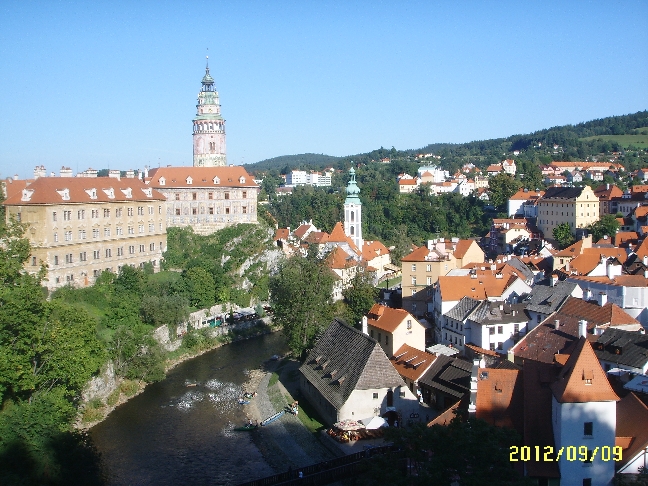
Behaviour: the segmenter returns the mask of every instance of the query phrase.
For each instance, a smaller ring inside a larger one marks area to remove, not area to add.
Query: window
[[[489,346],[491,351],[495,351],[495,345],[494,343],[490,343],[490,345]]]
[[[99,217],[99,210],[92,210],[91,212],[91,216],[94,220],[95,219]]]
[[[412,264],[411,267],[411,271],[414,271],[412,272],[416,271],[416,264]]]
[[[65,256],[66,264],[69,263],[73,263],[73,261],[72,254],[66,254]]]
[[[373,399],[378,399],[378,394],[379,393],[375,392],[373,394]]]
[[[115,210],[115,216],[117,217],[121,217],[122,215],[122,208],[119,208]]]
[[[158,214],[162,214],[162,206],[160,206],[162,205],[158,206]]]
[[[195,193],[192,193],[192,200],[197,200],[197,193],[193,192]]]
[[[83,240],[86,239],[86,230],[82,230],[84,229],[78,231],[78,238],[79,240]]]
[[[154,223],[149,223],[149,227],[148,231],[150,232],[154,232],[155,231],[155,227]]]
[[[109,237],[110,235],[110,228],[104,228],[104,237]]]
[[[489,335],[494,335],[495,333],[495,327],[491,327],[487,328],[489,329]]]
[[[111,249],[106,249],[105,252],[105,256],[106,258],[110,258],[111,256]]]
[[[98,250],[94,250],[93,253],[93,259],[95,259],[95,260],[100,258],[100,251]]]
[[[412,321],[413,320],[409,319],[407,321],[407,328],[408,330],[412,328]]]
[[[52,214],[53,221],[56,222],[57,220],[57,213],[55,210]]]
[[[211,192],[208,193],[208,198],[209,200],[213,200],[213,193]]]
[[[134,214],[134,209],[132,207],[128,207],[130,208],[127,208],[127,215],[129,216],[133,216]]]
[[[151,251],[155,251],[155,243],[150,243],[149,246],[149,250]]]
[[[138,206],[138,215],[144,215],[144,207],[142,206]]]
[[[229,208],[225,208],[225,214],[230,214],[230,208],[228,207]]]
[[[86,252],[81,252],[79,256],[79,260],[82,262],[88,261],[87,260],[87,256]]]
[[[593,434],[593,422],[585,422],[584,425],[584,435],[587,436],[592,436]]]
[[[193,215],[197,215],[197,208],[193,207],[195,208],[192,208],[192,213]]]
[[[499,334],[503,334],[503,326],[498,326],[497,329],[497,333]]]
[[[405,391],[400,391],[399,395],[401,399],[402,398],[405,398]],[[414,383],[410,383],[410,389],[412,388],[413,384]]]
[[[119,247],[117,250],[117,256],[120,257],[118,256],[123,256],[123,247]]]
[[[370,337],[373,338],[374,338],[374,330],[372,330],[374,329],[370,330]]]
[[[412,276],[411,281],[412,281],[412,285],[416,285],[417,284],[417,280],[416,276]]]
[[[230,198],[230,194],[229,192],[225,192],[224,194],[224,198],[225,200],[229,200]]]
[[[64,220],[66,221],[70,221],[72,216],[72,211],[63,211]]]
[[[59,263],[58,257],[56,254],[54,257],[54,265],[58,265]]]
[[[135,247],[136,246],[132,245],[130,246],[129,247],[129,254],[134,254],[135,252]]]
[[[78,210],[78,219],[81,220],[85,218],[85,210]]]
[[[180,195],[179,193],[175,193],[175,200],[178,201],[180,200]]]
[[[139,225],[138,226],[138,230],[140,234],[144,233],[144,226],[145,225],[141,224]]]
[[[176,216],[180,216],[181,215],[181,211],[178,207],[176,210],[175,208],[175,214]]]
[[[245,214],[247,213],[247,208],[248,207],[244,206],[242,208],[242,213]]]
[[[72,231],[67,231],[64,233],[65,241],[72,241]]]
[[[37,264],[37,257],[33,256],[32,257],[32,266],[36,266]]]
[[[54,234],[54,242],[58,242],[59,241],[58,237],[58,233],[56,231]]]
[[[501,349],[499,350],[503,349],[503,342],[498,342],[497,345],[497,349]]]
[[[111,217],[110,216],[110,209],[104,209],[103,212],[105,218]]]
[[[98,277],[100,274],[100,270],[96,269],[94,270],[93,271],[93,275],[94,277]]]
[[[128,229],[128,234],[134,234],[134,228],[133,226],[129,226]]]
[[[94,228],[93,231],[93,239],[95,239],[99,238],[99,230],[98,228]]]
[[[116,228],[116,234],[119,236],[123,235],[123,227],[119,226],[117,227]]]
[[[244,191],[242,193],[242,198],[247,198],[247,193],[248,192]]]
[[[514,324],[514,333],[519,333],[519,324]]]
[[[386,346],[389,345],[389,337],[386,333],[385,338],[385,344]]]
[[[432,285],[432,279],[431,277],[427,277],[426,280],[426,284],[429,285],[427,286]]]
[[[209,207],[208,210],[208,214],[213,215],[214,213],[214,209],[213,207]]]
[[[139,245],[139,249],[140,253],[144,252],[145,250],[145,245]]]
[[[150,215],[152,215],[154,211],[153,206],[149,206],[148,209],[149,216]]]

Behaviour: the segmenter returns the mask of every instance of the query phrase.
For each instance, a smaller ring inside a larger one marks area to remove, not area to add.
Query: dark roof
[[[557,282],[555,286],[550,286],[548,278],[534,285],[526,301],[526,310],[536,312],[546,315],[548,315],[558,310],[564,303],[576,287],[577,283],[562,281]]]
[[[472,363],[462,359],[441,355],[434,362],[428,371],[419,379],[419,383],[436,389],[450,395],[457,397],[461,397],[467,392],[469,392],[470,380],[472,369]]]
[[[470,320],[483,325],[493,324],[514,323],[518,323],[527,322],[528,317],[525,311],[525,304],[509,304],[502,302],[483,301],[470,316]]]
[[[574,199],[580,196],[583,190],[583,187],[562,187],[554,186],[548,188],[542,198],[543,199],[554,199],[558,198],[563,199]]]
[[[340,408],[346,401],[352,392],[357,389],[364,390],[403,386],[404,382],[395,369],[377,341],[357,330],[348,326],[340,321],[334,320],[317,342],[315,346],[300,369],[305,378],[336,408]]]
[[[601,335],[593,346],[598,359],[616,363],[636,368],[643,368],[648,360],[648,336],[637,332],[609,328]]]
[[[458,321],[463,321],[480,305],[480,301],[466,296],[461,299],[452,309],[444,315],[448,317],[454,319]]]
[[[531,280],[531,282],[534,278],[534,274],[524,262],[518,258],[511,258],[507,263],[515,268],[521,272],[524,276],[526,281]]]

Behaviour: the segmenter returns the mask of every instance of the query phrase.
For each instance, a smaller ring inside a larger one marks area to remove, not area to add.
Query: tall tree
[[[614,236],[620,227],[619,223],[614,215],[606,214],[597,221],[591,224],[588,229],[589,229],[593,236],[593,240],[594,242],[598,241],[606,235],[610,237]]]
[[[575,239],[570,227],[569,223],[562,223],[553,229],[552,233],[553,237],[559,244],[562,250],[567,247],[574,243]]]
[[[373,284],[373,280],[370,274],[363,272],[358,272],[351,281],[351,286],[344,290],[343,294],[347,308],[347,318],[350,324],[357,326],[365,314],[369,311],[376,301],[379,292]]]
[[[506,210],[508,200],[512,195],[516,193],[520,186],[520,182],[515,179],[508,174],[502,172],[494,176],[489,179],[489,194],[490,200],[495,207],[500,210]]]
[[[289,347],[296,356],[300,356],[306,351],[312,347],[317,336],[330,324],[332,317],[332,292],[334,280],[333,272],[329,269],[324,260],[311,252],[306,258],[296,255],[281,264],[278,273],[271,278],[269,283],[270,299],[274,314],[274,321],[282,327],[287,339]]]

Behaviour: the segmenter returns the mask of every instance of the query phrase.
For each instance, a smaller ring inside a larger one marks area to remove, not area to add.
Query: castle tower
[[[193,166],[201,167],[226,166],[226,147],[225,120],[221,117],[219,96],[214,86],[214,80],[209,73],[208,60],[207,56],[206,72],[202,80],[202,87],[198,95],[197,114],[193,121]]]
[[[364,242],[362,236],[362,205],[359,196],[360,190],[356,183],[355,175],[355,171],[352,167],[349,172],[351,177],[346,190],[347,196],[344,205],[344,232],[354,243],[361,252]]]

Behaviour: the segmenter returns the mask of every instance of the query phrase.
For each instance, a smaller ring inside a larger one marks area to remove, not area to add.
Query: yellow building
[[[167,243],[165,205],[165,197],[136,178],[84,177],[41,177],[32,181],[8,181],[6,185],[7,198],[5,203],[7,219],[14,217],[28,226],[26,234],[33,248],[27,267],[29,271],[37,272],[42,264],[46,264],[48,271],[44,284],[51,290],[64,285],[86,286],[92,284],[103,269],[117,272],[123,265],[140,266],[149,261],[157,272]]]
[[[588,185],[581,187],[549,187],[544,195],[538,202],[537,226],[546,238],[552,238],[554,229],[561,224],[568,223],[573,233],[577,235],[582,234],[584,228],[599,220],[599,199]]]

